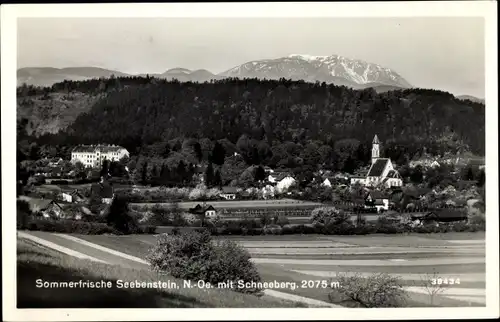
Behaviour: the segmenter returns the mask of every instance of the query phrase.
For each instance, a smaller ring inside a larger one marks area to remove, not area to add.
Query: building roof
[[[275,179],[275,181],[280,181],[284,178],[288,176],[290,176],[291,175],[287,172],[277,171],[275,171],[269,176]]]
[[[211,205],[206,206],[208,205],[203,206],[199,204],[193,208],[190,208],[189,211],[190,213],[197,214],[203,214],[207,211],[211,210],[215,210],[215,208]]]
[[[19,199],[27,201],[30,207],[31,211],[35,211],[36,210],[41,211],[45,210],[52,204],[54,204],[61,208],[61,206],[55,201],[51,199],[46,199],[32,198],[26,197],[28,198],[19,198]]]
[[[427,213],[425,216],[426,219],[435,219],[439,221],[444,221],[465,220],[467,217],[467,213],[458,209],[448,208],[445,208]]]
[[[375,134],[374,138],[372,142],[372,143],[376,144],[380,144],[380,142],[378,136]]]
[[[92,153],[97,151],[98,150],[105,153],[112,152],[117,152],[125,148],[115,145],[79,145],[72,150],[72,152],[83,153]]]
[[[389,161],[389,159],[387,158],[378,158],[372,166],[371,166],[367,176],[369,177],[374,176],[372,177],[377,177],[381,176]]]
[[[377,190],[372,190],[374,191],[370,191],[368,195],[371,196],[372,199],[388,199],[389,197],[385,194]]]

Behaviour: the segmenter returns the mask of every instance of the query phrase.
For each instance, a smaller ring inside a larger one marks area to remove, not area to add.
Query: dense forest
[[[177,167],[180,161],[189,166],[202,163],[213,165],[218,169],[233,163],[242,168],[259,165],[291,169],[306,168],[312,171],[320,167],[352,173],[358,168],[369,163],[372,138],[376,133],[383,143],[383,155],[391,158],[399,165],[425,153],[432,155],[470,151],[475,154],[484,155],[485,143],[485,108],[483,104],[456,99],[452,94],[435,90],[413,89],[376,93],[373,89],[355,90],[342,86],[286,80],[228,79],[203,83],[167,81],[149,77],[112,78],[58,83],[49,88],[18,87],[18,97],[47,96],[51,93],[106,93],[86,113],[80,114],[68,128],[56,134],[47,134],[31,139],[23,131],[23,120],[18,121],[18,137],[25,142],[25,148],[18,155],[25,159],[40,153],[40,149],[54,149],[68,157],[69,148],[79,144],[92,144],[105,143],[122,145],[135,156],[163,161],[171,167]],[[241,155],[242,161],[235,156],[235,151]]]

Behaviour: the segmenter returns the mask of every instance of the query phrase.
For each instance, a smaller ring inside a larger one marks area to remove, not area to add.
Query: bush
[[[316,208],[311,212],[311,219],[312,223],[317,223],[325,225],[328,224],[340,224],[349,220],[350,220],[350,215],[349,215],[343,211],[338,209],[334,207],[322,207]]]
[[[162,272],[177,278],[197,281],[201,280],[209,283],[216,288],[219,282],[233,281],[237,287],[237,281],[252,282],[258,282],[261,280],[257,270],[254,265],[250,260],[250,255],[244,248],[231,241],[224,241],[217,243],[213,243],[209,233],[206,231],[202,233],[196,232],[179,233],[175,235],[161,235],[157,243],[151,251],[147,258],[154,270]],[[234,290],[247,293],[255,293],[261,291],[257,288],[245,288],[241,289],[236,287]]]
[[[282,228],[278,225],[267,225],[263,230],[264,234],[269,235],[267,234],[276,235],[281,235],[282,233]]]
[[[62,233],[72,233],[88,235],[111,234],[119,234],[119,232],[110,227],[103,223],[97,223],[81,221],[69,220],[50,220],[37,218],[29,221],[27,225],[27,229],[30,230],[44,231]]]
[[[26,228],[31,216],[31,212],[30,207],[28,202],[24,200],[17,200],[17,211],[16,215],[17,223],[17,229],[24,229]]]
[[[376,308],[401,307],[405,306],[406,299],[406,295],[403,289],[403,286],[399,278],[385,273],[374,274],[368,277],[364,277],[357,273],[352,276],[340,275],[337,280],[342,287],[334,289],[329,295],[331,303],[342,304],[352,307]]]
[[[132,217],[129,212],[128,203],[124,198],[115,197],[109,209],[109,211],[106,217],[106,223],[117,231],[123,234],[127,234],[136,233],[140,232],[136,218]]]
[[[274,218],[274,223],[277,225],[281,226],[281,227],[285,225],[289,224],[289,220],[287,216],[283,215],[280,215]]]

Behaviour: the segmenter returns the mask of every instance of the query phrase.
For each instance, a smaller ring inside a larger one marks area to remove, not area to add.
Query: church
[[[370,168],[366,176],[355,176],[351,177],[351,184],[359,183],[365,186],[369,186],[374,187],[378,186],[393,187],[398,187],[403,185],[402,177],[400,175],[389,158],[381,158],[380,156],[381,144],[377,135],[375,135],[372,144],[372,159]]]

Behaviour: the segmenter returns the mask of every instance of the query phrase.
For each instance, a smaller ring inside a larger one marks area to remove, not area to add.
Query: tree
[[[335,283],[330,294],[329,298],[332,303],[348,305],[349,306],[368,308],[401,307],[405,306],[407,296],[404,291],[400,278],[384,273],[373,274],[367,277],[363,276],[359,273],[352,274],[338,274],[336,280],[341,287],[337,287]]]
[[[214,171],[212,163],[209,163],[206,170],[205,175],[205,182],[208,187],[209,185],[209,187],[214,185]]]
[[[263,167],[262,166],[258,166],[255,171],[255,175],[254,180],[258,182],[263,181],[266,179],[266,173]]]
[[[126,234],[135,232],[137,228],[137,224],[129,213],[128,202],[124,199],[120,197],[115,197],[112,202],[109,209],[106,219],[107,224],[115,229],[120,232]]]
[[[418,165],[413,169],[411,170],[410,177],[411,182],[416,183],[422,183],[423,181],[423,174],[422,167],[419,165]]]
[[[107,179],[109,175],[109,162],[106,158],[102,163],[102,166],[100,172],[100,177],[104,177],[102,178]]]
[[[213,185],[216,186],[222,186],[222,181],[221,177],[220,172],[219,170],[215,170],[213,181]]]
[[[443,293],[446,289],[446,284],[442,283],[442,279],[439,275],[434,269],[432,274],[427,273],[420,277],[420,281],[423,285],[425,290],[429,296],[429,305],[434,307],[435,302],[435,298],[438,294]],[[421,285],[416,285],[417,287],[421,287]]]
[[[222,144],[218,142],[216,142],[212,151],[211,156],[211,162],[212,162],[217,165],[223,165],[224,163],[225,157],[226,152]]]
[[[478,187],[483,187],[485,183],[485,172],[484,170],[480,170],[477,176],[477,183]]]

